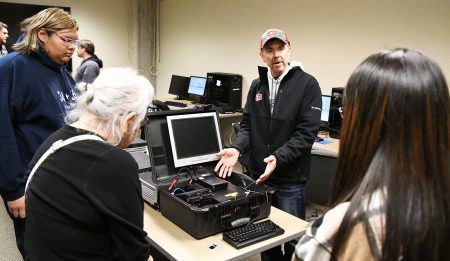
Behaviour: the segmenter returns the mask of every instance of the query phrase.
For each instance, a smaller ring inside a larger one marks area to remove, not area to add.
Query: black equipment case
[[[256,185],[254,180],[246,175],[233,172],[231,176],[224,180],[218,177],[212,170],[218,161],[176,168],[175,169],[167,121],[167,116],[209,112],[215,112],[215,116],[220,121],[218,113],[211,110],[202,110],[186,109],[180,110],[149,112],[147,116],[148,122],[145,127],[145,134],[150,157],[153,182],[157,188],[159,209],[162,215],[197,239],[203,238],[229,229],[240,226],[268,217],[270,213],[273,189],[263,184]]]

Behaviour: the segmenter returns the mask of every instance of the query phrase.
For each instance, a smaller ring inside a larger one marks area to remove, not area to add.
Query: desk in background
[[[192,101],[188,100],[177,100],[170,98],[163,98],[160,100],[164,102],[167,101],[173,101],[183,103],[187,105],[186,107],[180,107],[168,105],[171,110],[192,109],[195,108],[197,106],[201,106],[205,104],[203,104],[193,103]],[[240,116],[242,116],[242,113],[238,112],[233,112],[235,113],[220,113],[220,118],[230,118]]]
[[[269,219],[284,229],[285,233],[276,237],[239,249],[234,248],[222,239],[222,233],[214,235],[198,240],[193,237],[166,218],[159,212],[145,204],[144,215],[144,229],[147,233],[153,246],[157,248],[164,255],[171,260],[241,260],[281,244],[300,237],[300,236],[305,229],[308,223],[298,218],[276,208],[272,207]]]
[[[329,138],[323,138],[325,142],[332,142],[325,144],[317,142],[314,142],[312,150],[312,154],[319,155],[324,155],[333,157],[337,158],[338,156],[340,140],[339,139]]]

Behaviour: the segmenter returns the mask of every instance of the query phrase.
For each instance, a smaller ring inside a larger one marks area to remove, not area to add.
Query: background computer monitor
[[[331,96],[329,95],[322,95],[322,103],[321,118],[321,122],[326,123],[324,122],[328,123],[329,119],[331,103]]]
[[[188,89],[188,94],[202,97],[205,95],[206,87],[206,83],[207,79],[206,77],[190,76],[190,79]]]
[[[221,137],[218,117],[216,112],[206,112],[204,113],[198,113],[168,116],[167,117],[167,122],[174,164],[175,168],[219,160],[219,157],[215,154],[223,149],[223,145]]]
[[[176,95],[178,100],[179,99],[184,99],[188,97],[188,89],[190,78],[190,77],[176,75],[172,75],[171,81],[169,89],[169,94]]]

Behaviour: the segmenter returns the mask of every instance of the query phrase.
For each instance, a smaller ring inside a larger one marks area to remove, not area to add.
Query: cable
[[[196,177],[197,175],[201,175],[210,174],[211,173],[211,169],[205,168],[207,167],[199,166],[193,166],[195,173]]]
[[[170,190],[175,186],[178,181],[178,178],[174,178],[168,189],[169,190]]]
[[[245,177],[246,175],[238,173],[235,173],[235,175],[238,175],[240,179],[241,184],[237,185],[242,188],[246,193],[245,195],[247,196],[251,193],[256,193],[259,191],[252,190],[247,188],[254,184],[256,184],[256,181],[253,181],[249,184],[248,185],[245,181]]]
[[[174,195],[176,191],[180,190],[182,193],[186,193],[184,190],[178,187],[176,188],[170,193]]]
[[[181,175],[183,170],[186,170],[188,174],[189,173],[191,176],[192,174],[192,173],[190,169],[191,168],[185,167],[181,167],[183,168],[180,168],[177,175]]]

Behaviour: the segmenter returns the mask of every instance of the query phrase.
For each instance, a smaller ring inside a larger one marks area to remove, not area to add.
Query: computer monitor
[[[208,162],[219,160],[219,157],[215,154],[223,149],[218,117],[216,112],[206,112],[202,113],[198,113],[167,116],[167,123],[175,168]]]
[[[328,123],[329,119],[331,102],[331,96],[329,95],[322,95],[322,103],[321,118],[321,122]]]
[[[182,99],[187,98],[188,94],[188,89],[190,78],[190,77],[176,75],[172,75],[171,81],[169,89],[169,94],[176,95],[178,99]]]
[[[188,94],[198,96],[203,97],[205,96],[206,86],[207,77],[190,76],[190,79],[188,89]]]

